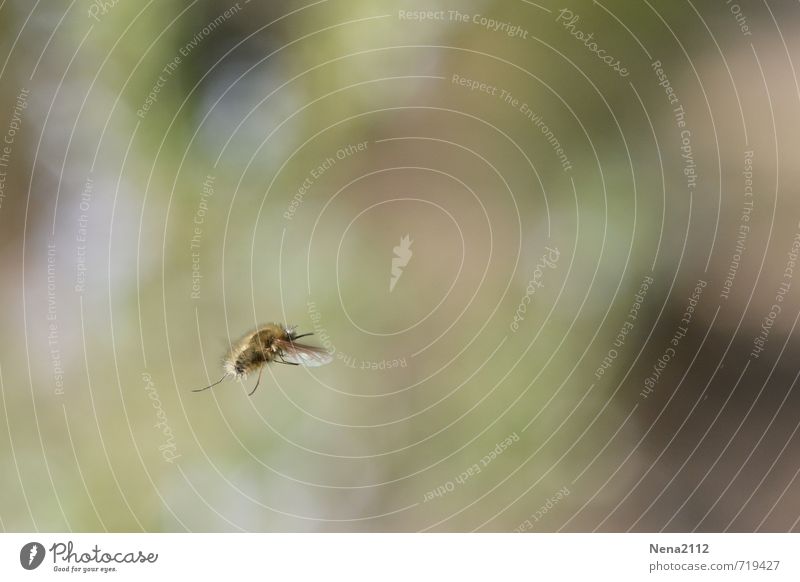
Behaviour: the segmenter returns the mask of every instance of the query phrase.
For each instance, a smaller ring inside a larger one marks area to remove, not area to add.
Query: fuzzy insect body
[[[274,323],[270,323],[251,331],[235,343],[223,359],[224,375],[216,382],[204,388],[193,391],[197,392],[209,389],[223,381],[226,377],[231,376],[237,379],[245,379],[248,374],[258,371],[258,380],[250,394],[254,393],[260,382],[264,365],[274,362],[290,365],[301,365],[307,367],[320,366],[332,362],[332,355],[325,349],[298,343],[294,340],[313,334],[309,333],[297,335],[295,328]]]

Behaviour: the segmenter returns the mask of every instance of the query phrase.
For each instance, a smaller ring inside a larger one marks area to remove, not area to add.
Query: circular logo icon
[[[37,542],[29,542],[23,546],[20,552],[20,562],[23,568],[27,570],[32,570],[41,565],[45,557],[45,549],[43,545]]]

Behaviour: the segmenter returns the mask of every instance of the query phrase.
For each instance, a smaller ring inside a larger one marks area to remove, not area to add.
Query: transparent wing
[[[325,349],[283,340],[275,340],[275,344],[279,349],[282,356],[285,361],[309,367],[315,367],[324,365],[329,363],[333,360],[333,356]]]

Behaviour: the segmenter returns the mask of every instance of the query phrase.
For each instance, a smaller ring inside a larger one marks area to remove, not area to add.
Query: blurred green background
[[[797,6],[677,2],[576,2],[567,7],[523,1],[401,2],[81,2],[6,2],[0,8],[0,131],[11,137],[0,209],[3,321],[0,339],[1,526],[6,530],[151,531],[524,531],[792,529],[799,511],[793,348],[798,301],[791,289],[761,358],[747,357],[782,280],[799,219],[796,174],[799,93],[792,57],[797,57]],[[231,379],[200,395],[190,392],[219,378],[221,356],[240,335],[267,321],[291,323],[336,354],[332,365],[320,368],[269,367],[256,394]],[[687,331],[651,395],[642,397],[643,384],[674,337],[698,280],[708,283]],[[753,208],[729,295],[723,297],[748,200]],[[406,235],[413,243],[392,289],[394,251]],[[755,195],[745,196],[746,153],[750,151]],[[601,49],[625,66],[624,76],[600,59]],[[637,319],[627,316],[650,278]]]

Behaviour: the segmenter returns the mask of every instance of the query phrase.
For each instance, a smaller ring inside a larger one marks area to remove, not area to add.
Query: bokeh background
[[[548,2],[477,0],[450,2],[337,0],[269,2],[81,0],[36,3],[8,0],[0,3],[0,294],[4,322],[0,330],[0,526],[6,531],[795,531],[800,519],[797,364],[800,88],[797,76],[800,6],[787,2]],[[240,335],[270,320],[292,324],[335,354],[332,365],[311,369],[272,365],[252,398],[253,377],[193,394],[221,376],[220,358]]]

